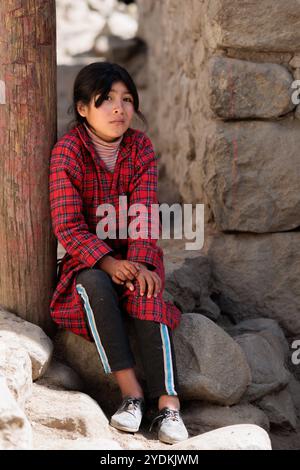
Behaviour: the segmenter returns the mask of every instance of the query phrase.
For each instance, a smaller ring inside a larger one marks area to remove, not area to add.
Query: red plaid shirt
[[[66,251],[60,265],[58,280],[50,305],[50,315],[60,327],[65,328],[93,342],[87,327],[82,300],[76,289],[76,274],[84,268],[97,268],[97,262],[107,253],[118,259],[126,259],[148,264],[155,270],[162,280],[162,289],[156,298],[148,299],[139,295],[139,285],[137,280],[134,281],[135,289],[132,293],[128,288],[115,284],[122,309],[133,317],[164,323],[174,330],[179,324],[181,312],[171,302],[162,300],[165,278],[162,249],[157,244],[157,239],[151,239],[151,223],[149,219],[149,238],[100,239],[95,232],[99,218],[96,214],[97,207],[105,202],[115,206],[117,227],[122,221],[118,219],[120,194],[127,197],[127,207],[138,202],[150,208],[151,204],[157,203],[157,184],[158,180],[157,161],[151,141],[144,132],[130,128],[125,132],[120,145],[114,172],[109,172],[104,163],[97,154],[83,125],[78,125],[58,141],[54,147],[51,154],[49,187],[52,224],[55,235]],[[135,217],[127,217],[129,222]]]

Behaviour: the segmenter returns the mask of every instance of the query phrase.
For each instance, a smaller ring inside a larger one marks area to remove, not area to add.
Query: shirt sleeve
[[[83,213],[83,203],[80,191],[82,186],[83,170],[74,150],[70,149],[66,146],[57,144],[52,151],[50,162],[49,191],[51,217],[54,234],[70,256],[75,257],[84,265],[91,268],[105,255],[114,250],[103,241],[97,237],[97,235],[90,232]]]
[[[129,232],[128,243],[127,259],[133,261],[143,262],[151,269],[158,267],[161,261],[161,250],[157,245],[157,240],[161,230],[160,221],[159,217],[151,217],[151,208],[152,204],[158,204],[157,194],[158,180],[158,170],[157,159],[150,139],[145,135],[143,142],[138,153],[136,161],[135,173],[130,183],[128,209],[130,210],[133,204],[142,204],[146,210],[134,215],[128,217],[129,226],[137,216],[143,221],[143,230],[140,226],[140,236],[136,238],[131,237]],[[151,238],[153,233],[158,234]]]

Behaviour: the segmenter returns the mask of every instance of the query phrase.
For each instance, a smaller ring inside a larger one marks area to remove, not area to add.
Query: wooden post
[[[51,336],[54,331],[54,326],[49,313],[49,305],[54,286],[56,274],[56,241],[51,229],[48,186],[50,151],[56,140],[56,29],[55,0],[8,0],[0,2],[0,305],[21,317],[40,326]]]

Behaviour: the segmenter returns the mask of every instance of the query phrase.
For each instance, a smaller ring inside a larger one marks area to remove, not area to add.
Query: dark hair
[[[103,102],[110,91],[113,83],[120,81],[124,83],[133,98],[133,104],[135,112],[147,128],[148,125],[147,120],[139,109],[139,98],[136,86],[132,78],[125,68],[115,63],[105,62],[95,62],[86,66],[80,70],[75,79],[73,91],[73,102],[68,110],[68,114],[73,114],[73,120],[68,124],[71,126],[86,122],[86,119],[80,115],[77,109],[77,104],[80,100],[84,104],[88,105],[92,99],[99,95],[100,95],[95,102],[95,106],[98,108]]]

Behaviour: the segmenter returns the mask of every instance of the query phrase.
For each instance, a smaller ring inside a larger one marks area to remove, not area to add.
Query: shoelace
[[[118,413],[125,411],[133,415],[134,417],[134,412],[131,412],[135,410],[140,406],[143,407],[143,402],[141,399],[132,397],[129,397],[124,399],[118,411]]]
[[[162,422],[164,418],[165,419],[171,419],[174,421],[178,421],[179,423],[179,411],[166,408],[167,409],[163,409],[161,414],[154,418],[149,429],[149,432],[151,432],[153,425],[158,424],[159,421]]]

